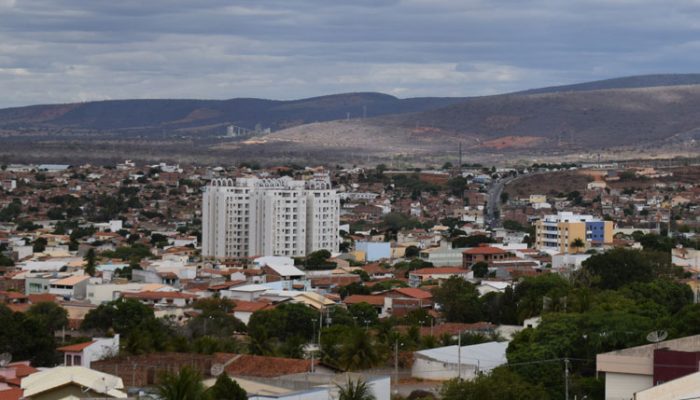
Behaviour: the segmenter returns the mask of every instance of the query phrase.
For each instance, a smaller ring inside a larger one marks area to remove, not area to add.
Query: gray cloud
[[[694,72],[699,60],[700,3],[696,1],[606,0],[571,1],[551,0],[391,0],[331,1],[327,0],[205,1],[167,0],[96,2],[77,0],[0,0],[0,94],[0,106],[122,98],[212,98],[257,97],[287,99],[350,91],[381,91],[400,96],[459,96],[480,95],[635,74],[666,72]]]

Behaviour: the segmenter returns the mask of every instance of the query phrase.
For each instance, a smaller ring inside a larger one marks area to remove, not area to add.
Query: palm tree
[[[575,249],[575,253],[578,253],[580,250],[581,249],[585,247],[585,245],[584,241],[580,238],[577,238],[573,240],[573,241],[570,245],[571,248]]]
[[[344,386],[337,385],[339,395],[338,400],[376,400],[376,396],[372,393],[372,389],[368,386],[366,382],[360,379],[353,381],[349,378],[347,384]]]
[[[206,392],[211,400],[247,400],[247,392],[239,386],[237,382],[231,379],[226,373],[222,373],[217,379],[215,384]]]
[[[166,373],[161,376],[160,383],[157,387],[158,393],[164,400],[197,400],[206,398],[205,389],[201,379],[201,375],[194,369],[186,366],[181,369],[178,374]]]
[[[94,276],[96,271],[96,255],[95,250],[94,248],[90,248],[87,252],[84,258],[86,262],[84,269],[85,273],[91,276]]]
[[[362,329],[358,328],[350,328],[344,337],[339,353],[339,365],[346,370],[355,370],[369,368],[377,364],[380,358],[375,345],[370,335]]]

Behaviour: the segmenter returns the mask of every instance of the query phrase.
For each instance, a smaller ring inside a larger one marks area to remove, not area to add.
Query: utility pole
[[[395,341],[394,350],[394,365],[395,385],[399,386],[398,385],[399,378],[398,371],[398,337]]]
[[[566,358],[564,359],[565,369],[564,373],[565,385],[565,400],[569,400],[569,360],[570,359]]]
[[[459,158],[458,171],[460,171],[460,175],[461,177],[462,159],[462,143],[460,140],[459,145]]]
[[[323,320],[323,307],[320,308],[319,323],[318,342],[318,347],[320,351],[321,345],[321,335]]]
[[[461,361],[461,331],[459,331],[458,334],[458,378],[461,382],[462,377],[461,376],[461,366],[462,368]]]

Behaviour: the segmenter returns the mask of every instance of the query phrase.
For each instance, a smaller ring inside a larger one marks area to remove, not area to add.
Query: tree
[[[508,230],[517,231],[527,231],[527,228],[517,221],[508,219],[503,221],[503,227]]]
[[[338,389],[338,400],[376,400],[376,397],[373,393],[371,389],[366,382],[361,379],[354,381],[348,378],[348,383],[344,386],[336,385]]]
[[[365,369],[375,366],[380,360],[380,356],[374,343],[371,336],[363,329],[354,327],[355,328],[347,328],[345,332],[342,336],[342,339],[337,360],[339,367],[347,371]]]
[[[564,300],[571,289],[570,283],[560,275],[551,273],[547,273],[534,277],[527,277],[516,287],[514,292],[515,300],[518,306],[518,318],[519,322],[530,317],[539,315],[543,312],[544,300],[545,296],[550,299],[548,311],[555,311],[563,307]]]
[[[415,246],[408,246],[405,251],[405,254],[404,254],[406,258],[414,258],[419,256],[420,250]]]
[[[479,294],[475,286],[461,278],[453,276],[443,282],[442,286],[438,287],[433,290],[433,298],[436,303],[439,304],[444,315],[448,322],[476,322],[482,320],[482,314],[481,305],[479,301]]]
[[[96,272],[96,254],[94,248],[91,247],[87,252],[84,259],[86,263],[84,269],[86,274],[91,275],[89,276],[94,276]]]
[[[479,235],[473,235],[465,237],[458,237],[452,241],[452,248],[474,247],[480,244],[485,243],[492,243],[493,239],[485,235],[477,234]]]
[[[208,397],[213,400],[247,400],[247,393],[238,383],[230,378],[226,373],[223,373],[217,377],[215,384],[207,391]]]
[[[377,311],[374,307],[369,304],[365,302],[363,302],[356,304],[352,304],[348,307],[348,311],[356,321],[358,325],[363,326],[374,325],[378,320],[378,315]]]
[[[252,351],[257,354],[272,354],[276,349],[275,342],[283,343],[291,340],[297,343],[308,342],[314,334],[319,316],[317,312],[303,304],[297,303],[284,303],[273,309],[257,311],[251,315],[248,325],[248,332],[252,345]]]
[[[346,297],[350,295],[358,294],[363,295],[368,295],[371,293],[370,289],[360,282],[354,282],[342,287],[338,291],[339,295],[344,299]]]
[[[166,373],[161,375],[160,383],[157,387],[158,394],[165,400],[192,400],[205,398],[205,388],[202,382],[202,377],[197,371],[187,365],[181,369],[178,374]]]
[[[53,302],[40,302],[32,305],[27,311],[27,317],[36,319],[52,333],[64,327],[68,324],[68,313],[64,308]]]
[[[34,241],[33,248],[33,252],[36,253],[40,253],[45,251],[47,244],[48,243],[46,238],[40,237]]]
[[[202,312],[188,322],[188,326],[194,337],[205,336],[229,337],[235,332],[242,332],[246,329],[245,324],[231,314],[235,307],[235,303],[228,299],[216,298],[199,299],[192,307]]]
[[[56,346],[54,332],[49,324],[51,322],[49,318],[44,318],[35,309],[32,316],[19,313],[13,313],[5,304],[0,304],[0,340],[0,352],[9,352],[14,359],[29,360],[36,366],[54,366],[57,362]]]
[[[486,262],[480,261],[471,266],[471,268],[474,273],[474,277],[479,278],[483,278],[487,276],[488,274],[488,265]]]
[[[19,199],[15,198],[12,202],[3,208],[0,212],[0,221],[6,222],[14,220],[21,214],[22,210],[21,203]]]
[[[94,329],[106,332],[111,328],[117,332],[126,336],[130,335],[140,324],[152,320],[156,320],[153,310],[149,307],[134,299],[125,299],[121,298],[111,302],[103,304],[92,310],[87,313],[82,323],[81,328],[87,330]]]
[[[593,284],[603,289],[616,289],[633,282],[651,282],[655,277],[668,275],[671,271],[670,255],[651,252],[620,248],[616,248],[601,254],[595,255],[582,262],[583,269],[598,278]]]
[[[455,177],[448,180],[447,185],[450,191],[450,193],[456,196],[461,196],[463,193],[467,183],[466,179],[462,177]]]
[[[574,251],[574,253],[577,253],[586,246],[584,241],[580,238],[577,238],[573,240],[570,246]]]
[[[441,389],[441,395],[443,400],[500,400],[504,399],[519,400],[545,400],[551,398],[541,385],[536,385],[531,383],[506,367],[497,367],[489,375],[481,375],[472,380],[460,380],[456,379],[446,382]]]

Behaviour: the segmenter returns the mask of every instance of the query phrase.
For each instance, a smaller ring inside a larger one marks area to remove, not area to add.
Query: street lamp
[[[395,372],[394,370],[395,376],[395,383],[398,387],[399,378],[398,361],[398,354],[399,344],[403,346],[403,343],[399,343],[399,338],[396,338],[394,346],[394,366]]]

